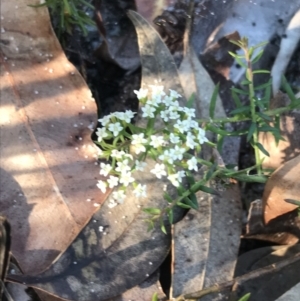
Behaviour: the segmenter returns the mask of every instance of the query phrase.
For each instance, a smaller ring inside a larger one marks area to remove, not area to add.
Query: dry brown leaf
[[[286,140],[280,140],[277,145],[272,133],[268,132],[260,132],[259,137],[259,141],[264,147],[268,152],[271,156],[267,156],[260,152],[260,156],[264,159],[263,164],[263,168],[271,168],[275,169],[285,162],[295,157],[300,154],[300,114],[299,110],[294,110],[294,111],[280,115],[280,124],[281,136]],[[290,101],[289,97],[285,94],[280,91],[270,100],[270,108],[274,109],[288,105]]]
[[[267,182],[265,188],[263,196],[263,205],[264,219],[265,223],[269,223],[273,219],[277,217],[293,210],[297,208],[297,206],[286,202],[285,199],[299,200],[300,192],[300,184],[299,180],[300,176],[300,156],[297,157],[285,163],[276,170],[271,176]]]
[[[45,7],[37,9],[27,6],[36,2],[31,0],[22,1],[12,0],[4,0],[1,5],[2,20],[1,47],[1,155],[0,160],[2,169],[1,180],[0,211],[6,215],[12,226],[12,251],[24,272],[34,274],[45,270],[67,248],[97,209],[93,204],[103,202],[106,196],[102,194],[96,186],[99,170],[94,157],[96,152],[90,135],[97,122],[96,107],[90,91],[74,66],[69,63],[52,31],[48,12]],[[92,202],[85,202],[88,198]]]
[[[250,292],[251,294],[251,300],[255,300],[274,301],[284,293],[295,285],[300,282],[300,276],[299,272],[300,264],[299,260],[292,264],[286,266],[278,271],[275,270],[268,274],[240,283],[237,282],[234,288],[238,295],[240,297]],[[239,257],[237,265],[238,267],[236,277],[247,273],[287,259],[292,258],[297,254],[299,254],[300,249],[300,245],[299,244],[292,246],[268,247],[253,250],[246,253]]]

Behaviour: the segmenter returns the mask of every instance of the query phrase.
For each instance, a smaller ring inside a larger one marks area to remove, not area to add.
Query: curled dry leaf
[[[268,152],[271,156],[267,156],[260,151],[260,155],[264,160],[262,164],[264,168],[270,168],[275,169],[285,162],[295,157],[300,154],[300,110],[294,110],[294,111],[283,114],[280,117],[280,133],[284,140],[280,140],[277,145],[274,137],[272,133],[268,132],[259,132],[259,141],[264,147]],[[288,105],[290,101],[288,96],[280,91],[270,100],[270,108],[274,109]]]
[[[16,0],[6,1],[1,4],[2,27],[0,56],[1,62],[1,153],[0,160],[2,169],[0,178],[1,184],[0,211],[6,215],[12,226],[12,252],[25,273],[36,274],[50,266],[67,248],[97,209],[92,202],[102,203],[106,197],[96,186],[99,175],[99,166],[96,166],[96,151],[90,135],[97,122],[96,105],[86,84],[73,65],[68,62],[52,30],[47,8],[43,7],[38,9],[29,7],[35,1],[28,0],[20,2]],[[86,202],[87,198],[94,201]]]
[[[300,156],[295,157],[297,158],[292,159],[285,163],[281,166],[274,172],[272,174],[266,184],[263,196],[263,209],[264,219],[265,223],[269,223],[273,219],[277,217],[293,210],[297,208],[297,206],[286,202],[285,199],[299,200],[300,190],[300,184],[299,180],[300,176]]]

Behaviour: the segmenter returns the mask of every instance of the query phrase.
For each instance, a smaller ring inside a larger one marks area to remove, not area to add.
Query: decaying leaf
[[[252,202],[249,209],[248,219],[246,227],[246,232],[243,237],[247,239],[254,239],[267,241],[282,245],[291,245],[295,244],[299,241],[300,237],[300,221],[297,210],[292,211],[279,216],[271,220],[268,224],[264,225],[263,217],[262,200],[259,199]]]
[[[270,168],[275,169],[285,162],[296,157],[296,156],[300,154],[300,114],[299,110],[294,110],[294,111],[283,114],[280,117],[280,125],[281,135],[284,140],[280,140],[277,145],[275,138],[272,133],[268,132],[259,132],[259,141],[264,147],[271,156],[267,156],[261,152],[260,153],[261,158],[265,160],[262,162],[264,168]],[[279,91],[275,96],[275,97],[271,99],[270,104],[271,109],[274,109],[288,105],[290,103],[289,96]]]
[[[250,301],[262,300],[269,301],[274,301],[284,293],[300,282],[300,277],[299,271],[300,265],[300,259],[291,265],[287,265],[279,271],[275,270],[265,275],[257,277],[248,281],[235,285],[235,293],[240,297],[247,293],[251,293]],[[248,252],[239,257],[237,265],[237,271],[236,276],[239,276],[251,271],[279,262],[285,259],[292,258],[300,252],[300,244],[292,246],[274,247],[268,247],[262,248]]]
[[[90,136],[97,122],[97,110],[89,89],[74,67],[67,60],[52,30],[48,12],[45,7],[37,9],[27,6],[35,2],[30,0],[24,1],[7,1],[1,3],[1,28],[1,66],[1,154],[0,159],[2,168],[1,179],[0,211],[6,215],[12,226],[12,252],[25,273],[35,274],[44,270],[67,248],[97,209],[93,204],[101,204],[106,196],[102,194],[96,186],[99,175],[99,167],[95,165],[97,154]],[[92,202],[86,202],[87,198]]]
[[[290,160],[282,165],[274,172],[272,174],[266,184],[263,196],[263,205],[264,219],[265,223],[269,223],[273,219],[277,217],[293,210],[297,208],[297,206],[286,202],[285,200],[288,199],[299,200],[300,186],[299,178],[300,176],[300,155],[295,158]]]

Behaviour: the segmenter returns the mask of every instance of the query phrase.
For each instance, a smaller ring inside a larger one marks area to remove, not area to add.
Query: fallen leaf
[[[166,180],[159,180],[150,171],[154,166],[155,162],[148,160],[146,169],[142,172],[136,172],[135,177],[139,179],[139,182],[147,184],[147,197],[143,199],[135,198],[132,187],[126,190],[126,202],[112,209],[108,207],[110,196],[98,212],[94,214],[91,220],[64,254],[45,272],[35,277],[24,275],[10,275],[9,280],[24,283],[46,292],[51,295],[68,300],[77,300],[94,301],[96,297],[98,301],[104,300],[115,297],[142,282],[155,272],[167,255],[170,247],[170,234],[166,235],[160,230],[160,225],[156,225],[153,231],[147,231],[148,226],[145,221],[147,215],[141,210],[146,207],[155,207],[160,208],[166,204],[163,198],[163,192],[166,186],[171,197],[175,197],[176,189]],[[131,12],[137,28],[139,41],[142,50],[141,55],[142,65],[145,61],[149,64],[143,65],[143,85],[153,84],[158,74],[167,89],[179,90],[174,78],[177,71],[173,64],[169,64],[165,56],[159,57],[156,52],[168,51],[162,42],[157,41],[158,35],[150,25],[136,13]],[[182,217],[182,210],[176,210],[174,214],[174,223]],[[150,66],[148,60],[144,60],[146,55],[152,58]],[[143,120],[139,120],[136,124],[141,127]],[[150,47],[145,47],[144,43]]]
[[[285,162],[290,160],[294,158],[300,154],[300,114],[299,110],[294,110],[294,111],[283,114],[280,117],[280,133],[284,140],[280,140],[277,144],[275,139],[272,133],[268,132],[259,132],[259,141],[264,147],[266,149],[270,156],[267,156],[260,151],[260,157],[264,160],[262,164],[263,168],[267,168],[276,169]],[[289,97],[285,94],[279,91],[275,96],[270,102],[270,108],[274,109],[288,105],[290,102]]]
[[[74,67],[67,60],[51,28],[49,15],[46,7],[37,9],[27,6],[35,2],[30,0],[21,2],[16,0],[2,2],[1,13],[4,17],[1,21],[1,79],[1,153],[0,160],[3,170],[0,177],[1,185],[0,210],[12,225],[12,252],[25,273],[36,274],[48,268],[67,248],[97,209],[93,205],[94,201],[101,204],[106,196],[102,194],[96,186],[100,168],[96,164],[96,151],[90,136],[97,122],[96,105],[87,86]],[[93,201],[86,202],[87,198]]]
[[[300,156],[297,157],[285,163],[281,166],[274,172],[272,174],[265,186],[263,197],[263,210],[264,220],[266,224],[270,222],[273,219],[277,217],[293,210],[297,208],[297,206],[286,202],[285,199],[299,200],[300,185],[299,181],[300,173]]]
[[[225,188],[219,192],[223,196],[213,196],[199,191],[196,195],[199,207],[198,211],[190,210],[184,219],[174,225],[174,239],[172,252],[173,258],[172,290],[170,298],[175,297],[185,293],[190,293],[219,282],[232,279],[239,247],[241,227],[241,210],[239,190],[238,185],[233,185],[229,188]],[[209,113],[210,99],[214,92],[215,86],[207,71],[203,67],[189,43],[189,29],[191,21],[190,19],[187,24],[187,30],[185,34],[185,55],[179,69],[180,80],[185,92],[185,97],[188,98],[194,93],[195,97],[194,106],[196,110],[196,116],[199,118],[209,118]],[[224,153],[226,162],[230,157],[235,159],[233,163],[237,163],[239,150],[239,139],[237,139],[237,147],[233,150]],[[216,104],[215,117],[225,117],[226,115],[220,98],[218,95]],[[217,161],[224,165],[223,160],[218,153]],[[228,251],[216,254],[215,250],[224,249]],[[205,156],[213,157],[211,149]],[[195,177],[201,179],[201,172]],[[212,185],[213,188],[218,189]]]
[[[271,272],[267,274],[247,281],[243,281],[241,284],[237,283],[234,288],[238,296],[236,297],[241,297],[247,293],[251,293],[251,296],[249,300],[260,300],[271,301],[275,300],[298,283],[300,280],[299,267],[300,269],[300,259],[291,265],[288,265],[278,271]],[[285,259],[292,258],[297,254],[299,254],[300,248],[300,244],[292,246],[270,247],[262,248],[248,252],[239,257],[237,267],[241,264],[244,268],[239,267],[239,272],[235,276],[240,276],[248,272],[256,270],[281,261]]]
[[[276,244],[285,245],[291,245],[295,244],[299,242],[300,236],[300,220],[298,215],[297,210],[292,211],[278,216],[265,225],[263,219],[262,200],[259,199],[252,202],[251,201],[248,217],[246,228],[246,232],[243,236],[244,239],[254,239],[272,242]]]

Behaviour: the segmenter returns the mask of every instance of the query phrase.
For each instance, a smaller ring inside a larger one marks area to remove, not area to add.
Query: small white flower
[[[161,111],[160,113],[160,117],[166,122],[168,122],[169,118],[168,113],[168,111],[164,110],[166,111]]]
[[[178,99],[176,98],[183,97],[175,91],[170,89],[169,88],[170,93],[170,97],[173,98]]]
[[[191,127],[190,124],[191,124],[191,120],[178,120],[174,126],[174,127],[178,129],[180,133],[184,133],[189,131]]]
[[[148,94],[148,89],[144,89],[140,88],[139,90],[134,90],[134,93],[138,96],[136,97],[140,100],[146,98]]]
[[[131,170],[131,169],[128,164],[128,160],[125,160],[121,162],[117,162],[117,168],[115,169],[116,171],[121,173],[125,173]]]
[[[205,131],[201,128],[198,129],[198,133],[197,137],[200,144],[204,144],[202,143],[207,142],[210,141],[206,138],[205,134]]]
[[[119,181],[118,177],[113,176],[111,175],[107,181],[109,185],[109,188],[112,188],[118,185],[118,181]]]
[[[157,148],[165,144],[165,142],[162,136],[159,136],[153,135],[150,137],[151,139],[150,145],[154,147],[155,148]]]
[[[184,154],[186,150],[184,148],[180,148],[177,144],[175,147],[175,148],[170,150],[170,153],[171,155],[174,160],[179,159],[177,160],[182,160],[183,156],[183,154]]]
[[[134,150],[135,154],[140,154],[141,152],[145,152],[146,150],[145,146],[141,144],[135,144],[133,147],[133,152]]]
[[[109,164],[101,163],[100,166],[101,167],[100,174],[105,176],[106,177],[112,169],[112,166]]]
[[[119,119],[122,120],[124,120],[124,114],[126,113],[122,112],[117,112],[113,113],[113,115],[114,116]]]
[[[195,110],[194,108],[190,108],[184,107],[183,110],[189,119],[194,118],[195,118]]]
[[[179,182],[178,175],[177,173],[175,174],[171,174],[167,177],[170,182],[176,187],[179,187],[180,183]]]
[[[141,109],[143,112],[142,117],[145,117],[154,118],[154,114],[156,110],[155,108],[147,104]]]
[[[119,122],[115,122],[117,123],[113,123],[109,124],[109,128],[108,126],[109,132],[110,130],[113,134],[115,138],[123,128]]]
[[[137,198],[138,197],[146,197],[147,193],[146,195],[146,185],[137,184],[139,185],[136,187],[134,191],[133,191]]]
[[[164,86],[154,85],[148,85],[151,87],[152,91],[152,98],[157,97],[161,97],[165,95],[164,88]]]
[[[198,171],[198,169],[197,162],[198,164],[196,157],[193,157],[187,161],[188,167],[189,170],[193,170]]]
[[[121,159],[124,154],[125,156],[125,152],[123,151],[119,151],[115,149],[111,151],[111,157],[118,159]]]
[[[112,116],[108,115],[106,116],[105,116],[102,118],[97,120],[103,125],[101,126],[105,127],[110,121],[110,117]]]
[[[122,183],[125,187],[129,185],[131,183],[135,181],[136,180],[132,177],[131,172],[124,172],[126,173],[122,173],[120,179],[120,183]]]
[[[137,113],[130,110],[126,110],[126,112],[124,114],[124,120],[126,123],[130,123],[132,118],[135,116],[133,115]]]
[[[123,190],[120,190],[116,191],[112,193],[112,197],[117,201],[117,203],[121,204],[123,203],[126,196],[125,195],[124,191]]]
[[[140,161],[136,160],[135,163],[135,169],[141,171],[145,170],[144,169],[147,165],[147,163],[145,162]]]
[[[173,120],[179,119],[180,117],[180,115],[175,111],[170,111],[169,114],[169,118]]]
[[[110,199],[109,204],[108,202],[108,207],[111,208],[112,208],[118,205],[118,204],[114,199]]]
[[[162,176],[166,176],[167,174],[165,170],[165,165],[163,164],[156,163],[155,167],[150,172],[156,175],[157,178],[161,179]]]
[[[145,146],[142,144],[147,143],[147,139],[144,138],[144,134],[142,133],[138,134],[136,134],[132,135],[132,139],[131,144],[134,145],[134,150],[136,154],[138,154],[142,152],[145,152],[146,150]]]
[[[143,144],[147,143],[147,139],[144,138],[144,134],[142,133],[138,134],[133,134],[132,137],[132,142],[130,142],[134,145],[137,144]]]
[[[169,96],[165,96],[164,99],[163,103],[168,107],[172,105],[173,101],[173,98]]]
[[[180,182],[182,182],[182,178],[186,176],[185,171],[178,171],[177,173],[179,181]]]
[[[108,134],[106,130],[106,128],[97,128],[96,134],[98,137],[98,142],[100,142],[104,139],[102,138],[106,138],[108,135]]]
[[[167,149],[168,150],[163,151],[165,152],[159,156],[159,159],[162,161],[166,161],[170,164],[172,164],[176,158],[175,159],[172,151]]]
[[[195,141],[195,139],[196,137],[192,134],[189,132],[187,134],[186,144],[190,149],[194,149],[197,144]]]
[[[107,192],[106,191],[107,183],[101,180],[99,180],[97,184],[97,186],[102,192],[103,193]]]
[[[170,139],[171,143],[176,144],[178,144],[180,142],[180,138],[172,133],[170,135]]]

